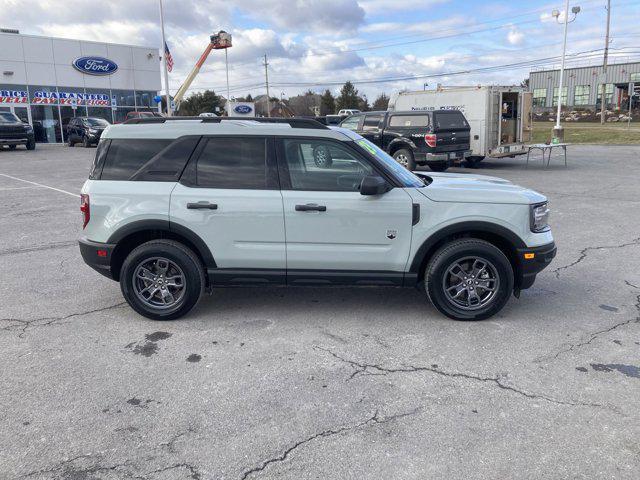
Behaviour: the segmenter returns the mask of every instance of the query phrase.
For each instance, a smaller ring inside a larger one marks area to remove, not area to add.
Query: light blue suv
[[[140,119],[108,127],[102,135],[90,176],[82,190],[83,233],[79,247],[86,263],[121,284],[122,293],[132,308],[149,319],[168,320],[183,316],[194,307],[205,290],[217,286],[275,285],[308,286],[335,285],[421,287],[441,313],[458,320],[486,319],[500,310],[512,295],[532,285],[538,272],[547,266],[557,251],[547,222],[549,213],[545,196],[497,178],[463,174],[410,173],[379,148],[350,130],[328,127],[307,119],[275,119],[243,120],[185,117]]]

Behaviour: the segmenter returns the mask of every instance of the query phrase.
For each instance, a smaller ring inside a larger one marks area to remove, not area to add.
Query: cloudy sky
[[[532,68],[557,64],[562,45],[562,28],[550,14],[553,9],[563,10],[563,2],[550,3],[525,0],[499,1],[419,0],[164,0],[167,40],[176,64],[170,76],[171,92],[175,92],[207,44],[209,33],[223,29],[233,34],[234,45],[229,54],[232,96],[264,93],[264,71],[260,63],[261,55],[268,54],[271,94],[289,96],[307,90],[321,91],[328,88],[336,92],[343,81],[352,80],[371,101],[381,92],[423,88],[424,83],[449,85],[460,84],[520,83]],[[158,0],[0,0],[0,26],[17,28],[23,33],[141,45],[160,45]],[[589,64],[601,62],[605,31],[606,0],[571,1],[571,5],[580,5],[582,9],[575,22],[570,24],[568,50],[572,63]],[[640,0],[612,0],[612,56],[640,59],[638,20],[640,16]],[[224,54],[214,51],[193,86],[193,91],[211,87],[221,94],[225,93]]]

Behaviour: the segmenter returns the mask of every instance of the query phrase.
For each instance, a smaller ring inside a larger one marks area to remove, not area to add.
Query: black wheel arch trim
[[[148,220],[141,220],[132,222],[121,227],[110,236],[106,243],[117,245],[121,240],[133,234],[148,231],[165,231],[182,237],[189,241],[197,250],[197,254],[203,259],[205,268],[216,268],[216,264],[213,256],[210,250],[206,244],[195,232],[184,226],[167,220],[150,219]]]
[[[407,148],[413,152],[413,151],[417,150],[417,146],[409,139],[404,137],[402,138],[397,138],[390,141],[387,147],[387,152],[391,152],[395,150],[396,151],[403,148]]]
[[[426,239],[417,251],[411,263],[409,271],[420,274],[420,269],[426,259],[428,254],[443,240],[448,237],[459,234],[470,234],[478,232],[498,236],[509,244],[514,252],[520,249],[526,248],[526,244],[517,234],[505,227],[488,222],[478,221],[466,221],[447,226],[436,232]]]

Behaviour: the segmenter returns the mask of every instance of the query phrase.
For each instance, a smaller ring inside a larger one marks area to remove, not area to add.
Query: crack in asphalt
[[[166,447],[170,453],[177,453],[174,447],[176,442],[181,438],[191,433],[195,433],[195,429],[192,427],[188,427],[186,430],[175,433],[168,441],[160,444],[161,447]]]
[[[4,318],[0,319],[0,322],[6,322],[13,324],[2,327],[0,327],[0,331],[14,331],[19,330],[18,338],[23,338],[29,328],[35,327],[48,326],[55,324],[60,321],[75,317],[104,311],[120,307],[126,305],[126,302],[119,302],[119,303],[105,307],[79,312],[72,313],[67,315],[55,317],[44,317],[28,320],[13,318]],[[44,322],[45,323],[35,323],[38,322]]]
[[[80,478],[90,478],[87,476],[99,472],[110,471],[114,471],[120,468],[130,466],[128,461],[108,466],[103,466],[96,464],[89,467],[74,467],[73,463],[81,459],[93,459],[93,454],[84,454],[60,462],[51,467],[45,468],[38,470],[32,471],[20,476],[19,478],[27,478],[43,474],[51,473],[62,474],[60,478],[70,480]],[[141,478],[132,475],[128,472],[120,472],[125,474],[129,478]]]
[[[370,417],[363,421],[354,425],[347,425],[322,431],[297,442],[285,450],[279,455],[262,462],[256,467],[245,471],[242,475],[241,480],[245,480],[250,476],[256,473],[264,471],[271,464],[285,461],[289,456],[293,452],[298,448],[319,438],[324,438],[340,434],[349,431],[373,425],[377,425],[387,423],[398,419],[417,414],[421,407],[417,408],[407,412],[396,414],[380,418],[378,410]]]
[[[569,264],[559,267],[553,270],[553,272],[556,276],[556,278],[560,278],[560,272],[566,270],[575,266],[582,262],[588,255],[589,251],[598,250],[617,249],[632,246],[636,246],[640,245],[640,237],[638,237],[629,242],[618,245],[586,247],[585,249],[581,250],[578,259],[574,261]]]
[[[48,244],[34,246],[23,248],[15,248],[0,250],[0,256],[15,254],[27,253],[37,251],[65,248],[78,245],[78,240],[72,241],[65,241],[55,242]]]
[[[435,364],[428,366],[422,366],[404,365],[401,367],[391,368],[376,364],[363,363],[347,359],[326,348],[314,346],[314,348],[328,353],[337,359],[353,367],[354,371],[346,381],[353,379],[358,375],[384,375],[396,373],[404,373],[427,372],[446,377],[453,378],[460,378],[494,385],[503,390],[510,391],[524,397],[531,399],[543,400],[554,404],[572,406],[581,406],[605,408],[613,411],[619,414],[618,410],[598,403],[582,402],[573,402],[556,399],[548,396],[529,392],[503,382],[502,378],[499,376],[490,377],[461,372],[448,372],[440,368]]]
[[[588,334],[588,339],[577,343],[568,344],[566,348],[560,350],[551,356],[540,357],[540,360],[544,360],[550,358],[557,359],[565,353],[571,352],[575,350],[590,344],[599,336],[610,332],[633,323],[640,323],[640,295],[636,295],[636,302],[634,306],[639,314],[634,318],[619,322],[611,326]],[[638,287],[625,280],[626,284],[634,288],[638,288]]]
[[[189,463],[183,462],[168,466],[163,468],[148,472],[146,475],[157,473],[160,473],[179,468],[183,468],[189,471],[190,478],[194,480],[201,480],[202,476],[197,468]]]

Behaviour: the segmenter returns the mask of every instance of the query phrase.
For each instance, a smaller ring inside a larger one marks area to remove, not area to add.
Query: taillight
[[[427,146],[432,147],[436,147],[437,139],[437,135],[435,134],[425,134],[424,138],[427,145]]]
[[[88,194],[81,194],[80,198],[81,202],[80,210],[83,215],[83,230],[90,221],[90,199]]]

